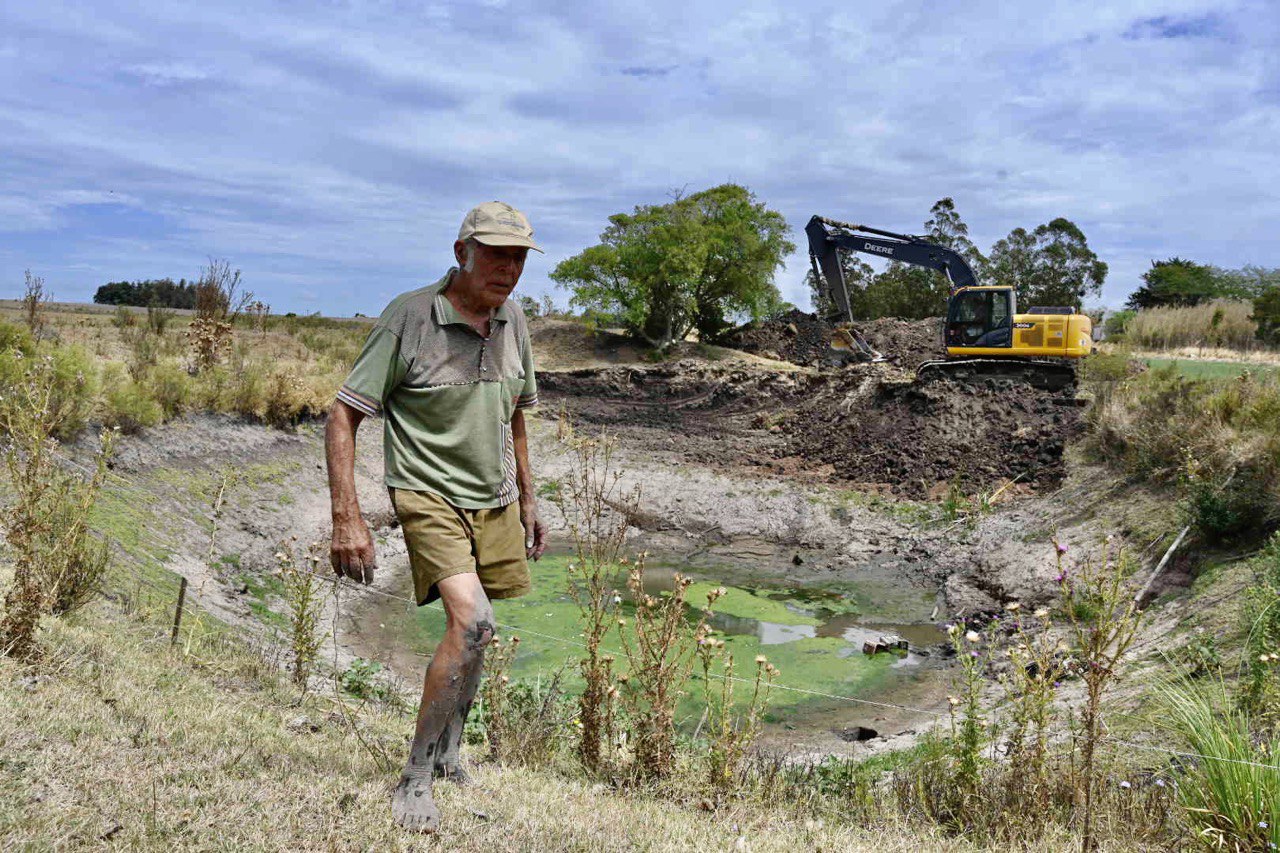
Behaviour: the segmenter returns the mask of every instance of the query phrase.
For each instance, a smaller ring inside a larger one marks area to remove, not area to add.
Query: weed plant
[[[1254,583],[1245,591],[1244,624],[1246,636],[1243,654],[1242,689],[1240,699],[1241,711],[1262,728],[1280,733],[1280,533],[1276,533],[1253,560],[1255,575]]]
[[[778,669],[761,654],[756,657],[754,679],[748,682],[751,692],[744,711],[735,710],[734,698],[739,680],[734,674],[735,657],[708,627],[696,640],[698,657],[701,663],[707,722],[707,766],[708,778],[713,795],[722,800],[740,790],[745,783],[746,761],[760,733],[762,716]],[[722,587],[707,593],[707,614],[717,599],[725,593]]]
[[[294,540],[281,544],[275,554],[289,617],[289,644],[290,656],[289,669],[294,682],[300,690],[306,691],[310,675],[314,672],[323,640],[321,624],[328,586],[314,571],[320,562],[319,551],[323,545],[314,545],[301,559],[294,551]]]
[[[575,715],[578,703],[562,689],[562,671],[555,671],[548,679],[538,678],[531,682],[511,682],[508,672],[521,643],[518,635],[507,639],[495,638],[486,657],[486,672],[476,716],[481,723],[490,754],[502,763],[513,766],[545,767],[556,766],[571,740],[568,733],[577,727]]]
[[[43,339],[47,333],[48,319],[47,305],[51,295],[46,291],[43,277],[33,276],[28,269],[25,273],[24,294],[22,300],[22,315],[30,334],[34,340],[39,341]]]
[[[615,683],[614,656],[606,651],[606,638],[621,619],[618,613],[622,598],[615,579],[624,561],[621,554],[630,516],[640,502],[638,490],[623,491],[614,462],[617,438],[605,432],[596,437],[577,436],[568,417],[562,413],[558,427],[558,439],[571,455],[572,464],[565,488],[557,492],[560,506],[564,510],[575,549],[575,559],[568,567],[568,591],[581,613],[586,654],[579,664],[585,687],[579,699],[580,742],[578,751],[583,764],[590,772],[600,770],[609,745],[615,742],[614,724],[618,687]]]
[[[25,369],[19,381],[7,385],[0,399],[0,431],[4,436],[3,461],[13,500],[0,515],[5,538],[15,557],[14,580],[5,597],[4,615],[0,620],[0,652],[28,662],[38,657],[37,633],[42,616],[64,614],[77,609],[98,591],[108,562],[107,544],[94,538],[87,523],[107,473],[107,463],[112,451],[114,433],[103,431],[94,467],[86,478],[65,468],[54,436],[70,413],[59,402],[60,380],[57,363],[50,357],[23,359]]]

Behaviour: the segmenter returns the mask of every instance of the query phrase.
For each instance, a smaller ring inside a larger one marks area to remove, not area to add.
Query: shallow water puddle
[[[763,655],[781,671],[777,683],[809,691],[889,702],[924,679],[936,677],[940,661],[936,646],[946,638],[937,626],[928,622],[935,596],[878,578],[862,582],[846,580],[829,588],[798,588],[734,585],[735,567],[721,561],[717,567],[684,566],[694,581],[687,598],[695,608],[704,605],[707,591],[722,585],[726,592],[714,605],[712,623],[734,656],[736,676],[754,677],[756,655]],[[567,592],[569,555],[549,555],[533,566],[534,591],[524,598],[494,601],[501,637],[521,637],[513,675],[521,679],[547,678],[560,669],[565,686],[572,691],[580,684],[576,667],[581,643],[578,608]],[[419,679],[428,654],[443,632],[444,614],[436,608],[419,608],[381,596],[365,596],[346,607],[346,638],[360,657],[385,662],[406,681]],[[769,719],[802,729],[831,726],[830,705],[802,692],[774,690]],[[646,591],[653,595],[672,588],[673,568],[653,563],[646,571]],[[903,637],[910,645],[910,651],[863,655],[863,644],[891,636]],[[891,621],[873,607],[883,585],[892,587],[891,611],[898,620],[909,610],[916,621]],[[411,585],[405,567],[389,567],[397,575],[396,593],[410,595]],[[619,575],[615,582],[623,597],[624,618],[633,610],[625,597],[626,575]],[[612,634],[607,644],[620,661],[625,660],[618,637]],[[694,714],[697,696],[690,696],[685,711]],[[700,680],[691,689],[702,691]]]

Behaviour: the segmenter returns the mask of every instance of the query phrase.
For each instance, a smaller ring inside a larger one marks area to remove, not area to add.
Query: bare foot
[[[434,833],[439,829],[440,813],[432,797],[431,779],[406,776],[402,776],[393,793],[392,802],[392,813],[395,823],[406,830],[424,833]]]
[[[434,774],[435,778],[445,780],[461,787],[470,786],[473,780],[468,772],[460,762],[455,764],[446,764],[436,765],[434,769]]]

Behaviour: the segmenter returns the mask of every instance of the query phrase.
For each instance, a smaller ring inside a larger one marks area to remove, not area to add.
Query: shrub
[[[106,547],[91,539],[87,521],[106,474],[106,464],[112,449],[112,434],[104,431],[96,466],[87,480],[64,469],[53,438],[69,413],[58,401],[62,379],[57,361],[50,355],[26,360],[21,374],[0,394],[0,426],[8,438],[3,457],[12,499],[0,517],[5,539],[14,556],[14,581],[5,598],[4,616],[0,623],[0,652],[27,660],[37,657],[36,635],[42,615],[70,612],[95,592],[106,565]]]
[[[1280,376],[1247,373],[1232,379],[1186,379],[1170,367],[1148,372],[1122,383],[1098,398],[1088,413],[1091,449],[1139,479],[1181,483],[1184,489],[1189,518],[1209,540],[1225,540],[1243,533],[1265,534],[1280,521]]]
[[[104,425],[127,434],[134,434],[144,428],[158,425],[164,418],[164,413],[159,403],[152,399],[144,386],[132,380],[118,364],[109,364],[103,369],[102,380],[103,390],[101,402],[101,417]]]
[[[1110,341],[1119,341],[1124,338],[1129,324],[1138,312],[1131,309],[1126,309],[1109,313],[1102,324],[1105,338]]]
[[[263,419],[267,424],[280,428],[289,427],[296,423],[296,417],[299,407],[299,383],[295,374],[290,371],[278,371],[273,373],[268,381],[263,415]]]
[[[150,369],[145,376],[144,385],[149,396],[158,403],[166,421],[178,417],[190,407],[192,385],[189,375],[179,366],[171,364],[160,364]]]

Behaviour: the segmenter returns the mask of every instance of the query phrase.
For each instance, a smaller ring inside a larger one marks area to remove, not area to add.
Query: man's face
[[[474,252],[474,260],[471,270],[466,275],[470,289],[477,301],[487,308],[497,308],[508,298],[518,282],[529,249],[519,246],[491,246],[476,242]],[[459,259],[460,264],[465,264],[466,252],[464,244],[459,243],[461,257]]]

